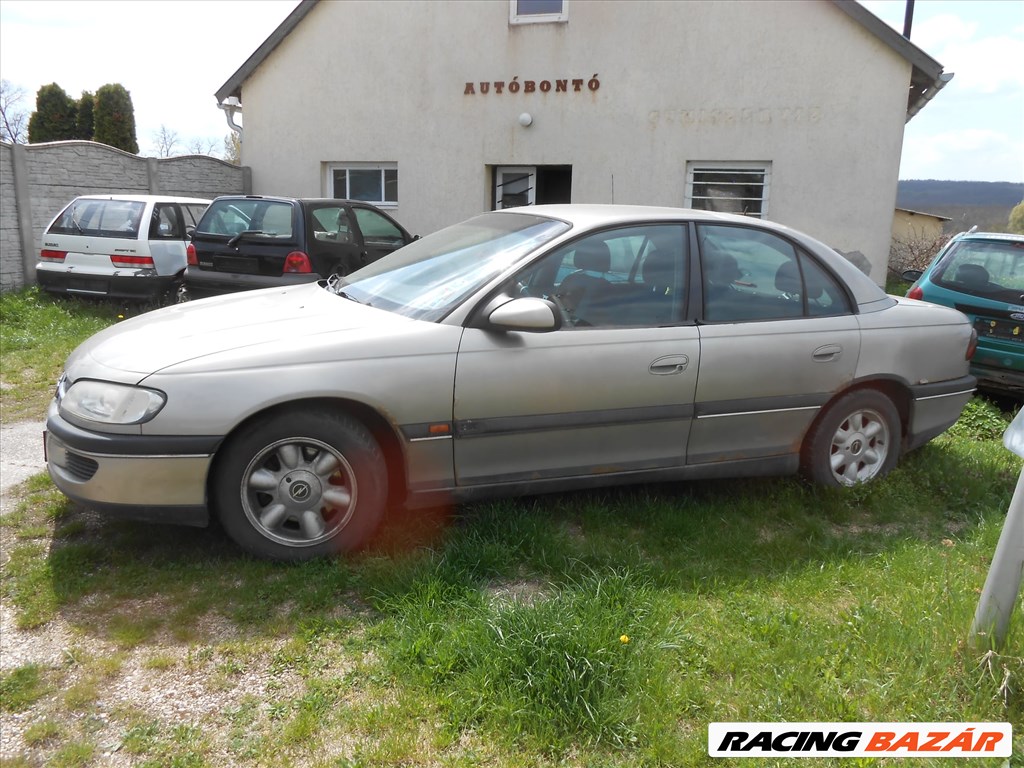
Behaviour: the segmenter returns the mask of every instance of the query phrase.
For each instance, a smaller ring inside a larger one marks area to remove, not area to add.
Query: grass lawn
[[[352,558],[285,566],[257,561],[240,553],[221,533],[105,520],[72,505],[42,475],[25,485],[18,509],[0,520],[5,655],[14,635],[28,648],[23,663],[4,664],[0,680],[0,756],[4,766],[474,766],[745,766],[763,762],[707,758],[707,725],[716,721],[1008,721],[1014,724],[1016,764],[1024,753],[1024,605],[1017,606],[1007,646],[997,655],[968,647],[967,633],[1021,463],[1000,445],[1009,414],[976,397],[955,429],[906,457],[889,478],[845,492],[811,488],[794,478],[668,484],[528,498],[393,516],[370,549]],[[56,304],[29,291],[0,297],[4,420],[11,412],[39,419],[63,358],[76,342],[113,320],[102,305]],[[906,759],[875,763],[907,766],[930,763]]]

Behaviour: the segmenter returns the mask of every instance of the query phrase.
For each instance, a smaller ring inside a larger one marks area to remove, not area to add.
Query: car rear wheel
[[[378,526],[386,505],[387,474],[383,455],[372,435],[360,422],[342,413],[284,412],[247,427],[222,448],[224,457],[215,472],[213,491],[218,515],[226,532],[243,548],[260,557],[294,561],[351,551],[366,543]]]
[[[821,485],[838,487],[855,485],[882,477],[894,467],[898,459],[900,448],[900,419],[894,404],[887,396],[875,390],[857,390],[840,397],[814,426],[805,441],[802,459],[802,469],[808,479]]]

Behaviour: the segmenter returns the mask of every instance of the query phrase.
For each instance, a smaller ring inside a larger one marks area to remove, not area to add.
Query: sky
[[[0,77],[26,92],[24,108],[33,111],[37,88],[55,81],[74,98],[108,83],[121,83],[132,95],[141,155],[156,155],[155,135],[163,126],[179,135],[181,152],[194,140],[215,144],[219,152],[230,129],[213,95],[297,5],[297,0],[70,0],[0,0]],[[956,76],[906,127],[900,178],[1024,182],[1024,20],[1024,0],[916,0],[911,40]],[[861,4],[902,33],[905,0],[864,0]]]

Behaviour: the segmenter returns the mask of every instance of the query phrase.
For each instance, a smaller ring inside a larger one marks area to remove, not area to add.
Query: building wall
[[[892,240],[904,243],[918,242],[935,242],[943,235],[943,224],[946,219],[928,214],[902,209],[896,209],[893,216],[892,229]]]
[[[506,2],[354,2],[318,4],[243,85],[243,161],[252,167],[254,192],[294,195],[326,194],[325,162],[397,162],[399,171],[399,204],[394,213],[413,233],[424,234],[491,207],[490,165],[572,165],[572,201],[684,205],[686,161],[770,161],[772,174],[767,217],[803,230],[844,251],[860,250],[870,259],[874,279],[884,281],[911,65],[828,2],[635,3],[574,1],[566,24],[509,25]],[[509,82],[582,80],[582,88],[512,93]],[[517,120],[524,111],[534,118],[526,129]]]
[[[249,170],[208,156],[187,156],[162,159],[144,158],[101,144],[80,140],[27,145],[0,144],[0,290],[15,289],[34,282],[34,269],[45,228],[67,203],[79,195],[111,193],[164,194],[205,198],[252,191]]]

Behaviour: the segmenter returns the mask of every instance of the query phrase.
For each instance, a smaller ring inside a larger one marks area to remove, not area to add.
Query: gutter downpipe
[[[231,130],[238,134],[241,141],[243,133],[243,128],[234,121],[235,113],[239,113],[243,110],[240,101],[237,96],[232,96],[225,99],[223,103],[218,103],[218,108],[224,111],[227,122]]]
[[[908,122],[943,88],[954,78],[954,72],[939,74],[933,85],[926,89],[908,108],[906,122]]]

